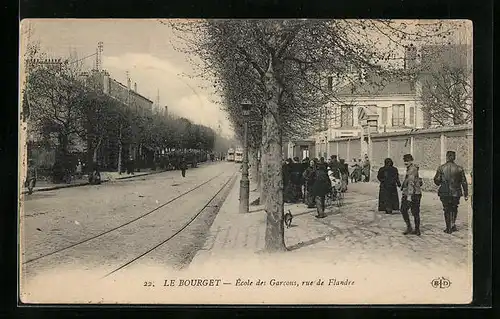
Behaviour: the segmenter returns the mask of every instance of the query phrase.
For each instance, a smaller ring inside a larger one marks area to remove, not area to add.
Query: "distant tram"
[[[243,159],[243,149],[239,148],[237,148],[235,152],[235,156],[234,159],[236,163],[242,163]]]
[[[233,148],[230,148],[227,153],[227,161],[231,161],[229,162],[235,161],[235,152]]]

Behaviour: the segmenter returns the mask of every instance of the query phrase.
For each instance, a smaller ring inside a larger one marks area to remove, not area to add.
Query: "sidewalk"
[[[60,183],[56,184],[45,181],[37,181],[37,186],[33,190],[33,192],[47,191],[65,188],[77,187],[82,186],[89,185],[87,175],[83,175],[83,177],[78,179],[74,179],[69,183]],[[131,175],[125,173],[121,174],[117,172],[101,172],[102,184],[110,181],[127,179],[137,177],[160,173],[166,170],[142,170],[139,172],[135,172],[135,174]],[[23,187],[22,194],[26,194],[28,191],[26,187]]]
[[[470,260],[471,234],[470,228],[472,216],[469,202],[461,201],[457,222],[458,231],[450,235],[443,233],[444,222],[441,202],[435,193],[424,192],[421,203],[421,237],[401,235],[405,228],[405,224],[400,214],[387,215],[377,211],[378,183],[356,183],[349,185],[342,207],[331,206],[326,209],[328,217],[323,219],[315,219],[316,210],[306,208],[305,204],[285,204],[285,212],[290,210],[293,216],[292,228],[285,228],[285,243],[289,251],[285,253],[292,258],[306,255],[328,259],[332,256],[343,256],[346,260],[380,262],[384,254],[390,253],[392,257],[408,258],[420,264],[424,264],[430,260],[436,263],[450,263],[466,266]],[[199,267],[206,263],[227,259],[249,259],[261,254],[264,249],[266,222],[266,214],[262,206],[250,206],[250,214],[239,214],[239,185],[238,180],[225,201],[211,227],[207,241],[191,262],[190,268]],[[260,196],[257,192],[250,192],[250,203]],[[334,263],[338,259],[334,258],[330,262]]]

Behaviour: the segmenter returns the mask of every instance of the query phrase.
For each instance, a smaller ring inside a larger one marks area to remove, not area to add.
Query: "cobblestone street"
[[[298,227],[293,227],[287,230],[286,235],[288,248],[292,250],[303,250],[314,249],[313,246],[330,248],[340,252],[356,252],[361,259],[377,259],[387,253],[404,256],[416,262],[425,264],[430,261],[440,264],[451,264],[466,266],[471,259],[470,222],[470,202],[462,202],[457,221],[457,226],[460,230],[451,235],[444,233],[444,220],[441,204],[436,194],[424,193],[421,206],[422,236],[406,236],[402,234],[406,227],[400,212],[390,215],[377,211],[377,199],[378,185],[370,183],[351,184],[344,200],[344,206],[340,207],[333,206],[328,209],[328,217],[324,219],[314,219],[315,209],[305,210],[303,205],[290,205],[289,209],[295,217],[294,224]]]

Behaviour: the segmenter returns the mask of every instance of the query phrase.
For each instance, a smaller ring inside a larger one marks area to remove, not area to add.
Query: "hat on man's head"
[[[456,152],[454,151],[447,151],[446,154],[447,157],[454,157],[456,156]]]
[[[403,161],[413,161],[413,156],[410,154],[405,154],[403,157]]]
[[[331,159],[336,159],[337,157],[337,155],[331,155]]]

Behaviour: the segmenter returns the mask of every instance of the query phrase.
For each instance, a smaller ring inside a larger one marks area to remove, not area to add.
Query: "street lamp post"
[[[244,119],[244,142],[242,170],[242,176],[240,182],[240,200],[239,213],[249,213],[249,188],[248,165],[248,118],[250,113],[251,103],[246,99],[241,102],[242,112]]]

